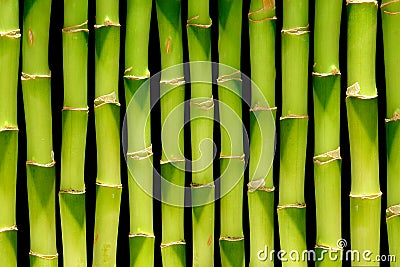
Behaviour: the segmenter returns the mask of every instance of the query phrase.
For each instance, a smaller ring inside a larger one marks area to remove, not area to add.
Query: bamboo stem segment
[[[22,50],[22,74],[21,78],[24,101],[25,116],[27,137],[27,160],[26,164],[27,174],[30,230],[31,243],[30,258],[30,266],[58,266],[58,258],[56,242],[55,197],[55,188],[56,178],[52,139],[51,85],[51,76],[48,64],[48,53],[51,0],[24,0],[24,8]]]
[[[130,211],[130,232],[129,236],[130,244],[130,266],[154,266],[154,240],[155,242],[153,227],[153,198],[148,194],[153,192],[153,154],[151,142],[150,117],[150,90],[148,80],[150,76],[148,68],[148,58],[150,23],[152,6],[152,0],[130,0],[127,4],[127,20],[125,50],[125,66],[126,70],[124,74],[125,93],[127,106],[126,118],[128,126],[128,150],[127,154],[128,172],[129,203]],[[147,88],[142,89],[143,85]]]
[[[212,92],[211,39],[211,28],[212,22],[209,16],[209,0],[188,0],[188,14],[187,27],[189,54],[189,60],[196,63],[190,64],[190,73],[192,81],[205,81],[198,83],[192,82],[191,87],[190,123],[191,129],[192,159],[192,203],[195,206],[192,208],[193,256],[193,266],[214,266],[214,215],[215,211],[213,201],[215,193],[215,188],[213,185],[213,141],[213,132],[214,104]],[[197,199],[206,200],[210,199],[210,202],[203,205],[197,205]],[[194,61],[204,61],[199,64]]]
[[[64,266],[87,266],[86,231],[85,185],[84,172],[86,140],[88,116],[87,97],[88,40],[88,29],[87,25],[88,15],[88,1],[64,1],[64,27],[62,31],[63,41],[64,83],[64,106],[62,112],[63,127],[62,136],[61,167],[61,178],[59,196],[61,221],[63,244],[63,256]]]
[[[120,207],[122,187],[120,173],[120,108],[118,92],[120,27],[119,20],[119,1],[97,0],[96,5],[95,46],[95,96],[94,105],[96,132],[97,152],[97,163],[98,169],[96,183],[96,196],[95,219],[93,250],[93,266],[115,266],[116,262],[116,254]]]
[[[390,255],[395,255],[397,259],[400,257],[400,242],[398,238],[400,226],[399,207],[400,200],[397,188],[398,189],[400,185],[398,176],[400,172],[398,161],[400,157],[399,143],[400,137],[399,125],[400,101],[399,89],[400,83],[400,74],[399,70],[400,54],[398,51],[398,45],[400,41],[400,2],[396,1],[384,0],[381,5],[383,35],[384,47],[384,54],[386,77],[386,121],[387,169],[387,203],[386,216]],[[398,262],[391,262],[391,266],[400,266]]]
[[[342,4],[342,0],[316,0],[315,5],[314,63],[313,74],[315,133],[314,180],[315,184],[317,239],[316,237],[317,266],[341,266],[341,260],[333,260],[328,256],[329,251],[341,249],[337,243],[341,238],[341,170],[340,143],[340,81],[339,60],[339,44]]]
[[[306,248],[306,208],[304,196],[305,162],[307,142],[308,122],[307,107],[309,43],[308,0],[293,1],[287,0],[283,0],[283,7],[282,52],[282,116],[280,120],[281,133],[280,148],[280,186],[278,212],[279,229],[281,248],[286,251],[304,251]],[[301,259],[298,261],[289,260],[281,264],[284,266],[307,266],[307,261]]]
[[[378,133],[378,105],[375,78],[376,35],[377,27],[377,1],[347,1],[348,19],[348,50],[347,54],[348,74],[348,88],[346,94],[346,102],[349,132],[351,163],[351,172],[352,178],[350,200],[350,221],[351,243],[352,249],[360,251],[370,250],[372,258],[379,254],[380,245],[380,211],[381,195],[379,183]],[[374,266],[374,262],[367,262],[362,259],[357,265]]]
[[[274,266],[273,258],[268,256],[265,261],[260,260],[258,251],[267,247],[269,251],[274,250],[274,196],[273,169],[272,165],[275,152],[275,120],[276,116],[275,97],[275,52],[276,20],[275,1],[252,0],[248,16],[249,22],[251,66],[251,77],[254,82],[251,95],[250,150],[248,194],[250,231],[250,266]]]
[[[242,114],[242,81],[240,73],[241,44],[242,24],[242,0],[218,0],[219,24],[219,62],[220,64],[218,81],[218,96],[220,104],[221,144],[220,166],[221,180],[221,189],[220,237],[219,241],[222,266],[244,266],[245,262],[244,239],[242,221],[243,205],[244,161]],[[223,67],[225,65],[230,67]]]
[[[1,98],[0,111],[0,203],[2,203],[0,207],[0,257],[3,265],[8,266],[17,266],[17,237],[16,214],[16,194],[17,172],[18,150],[17,100],[19,59],[20,50],[19,9],[19,2],[14,0],[8,0],[1,3],[0,16],[0,91]]]
[[[161,136],[162,140],[161,176],[162,176],[161,191],[162,205],[161,209],[162,213],[162,238],[161,251],[163,266],[170,266],[177,267],[186,265],[186,246],[184,234],[184,190],[175,190],[168,186],[168,183],[183,188],[185,184],[184,134],[183,132],[184,118],[184,112],[183,105],[185,98],[184,78],[183,65],[183,51],[181,17],[181,0],[157,0],[156,5],[159,33],[162,71],[160,85],[161,126],[162,130]],[[166,70],[171,66],[170,71]]]

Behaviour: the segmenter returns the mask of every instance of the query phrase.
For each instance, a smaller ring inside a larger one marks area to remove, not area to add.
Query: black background
[[[50,31],[49,58],[49,63],[52,74],[53,139],[57,173],[57,192],[59,188],[61,144],[61,111],[63,104],[62,36],[61,31],[63,24],[63,1],[53,1]],[[93,27],[95,19],[95,0],[89,0],[89,25],[90,29],[89,42],[89,104],[90,108],[86,156],[86,167],[85,174],[87,193],[86,205],[87,209],[87,240],[88,266],[91,266],[95,205],[96,151],[95,129],[93,112],[94,88],[94,34]],[[19,266],[29,266],[29,227],[25,164],[26,156],[26,137],[21,86],[19,84],[18,99],[18,122],[20,127],[17,196],[18,252]],[[342,189],[342,237],[350,243],[349,218],[350,168],[350,158],[345,104],[346,72],[346,35],[347,19],[345,2],[343,5],[343,12],[341,29],[340,52],[340,67],[342,75],[341,112],[341,119]],[[387,236],[384,210],[386,206],[386,163],[385,130],[384,120],[385,116],[385,91],[381,17],[378,13],[377,58],[377,85],[379,96],[379,125],[380,169],[381,190],[384,194],[382,198],[381,227],[381,254],[388,254]],[[312,160],[313,154],[313,124],[312,81],[310,75],[309,82],[309,135],[307,153],[305,192],[307,207],[307,244],[309,250],[315,246],[315,208],[313,166]],[[123,189],[118,240],[117,266],[129,266],[129,215],[126,164],[122,160],[121,165]],[[153,0],[153,8],[150,37],[149,70],[154,74],[160,71],[160,57],[155,4]],[[242,48],[242,56],[241,71],[250,77],[250,65],[248,27],[247,14],[249,9],[250,1],[244,0],[243,9]],[[121,123],[123,120],[125,107],[122,75],[124,70],[124,47],[126,11],[126,1],[122,0],[120,4],[121,39],[120,76],[119,88],[121,107]],[[281,95],[280,30],[282,26],[282,1],[277,1],[277,18],[276,61],[277,76],[276,83],[276,105],[281,108]],[[160,201],[154,200],[154,229],[156,238],[155,255],[155,266],[161,266],[161,256],[159,246],[161,242],[161,228]],[[217,1],[210,1],[211,17],[214,23],[212,30],[212,61],[218,62],[218,10]],[[159,105],[157,104],[152,113],[153,141],[153,148],[156,147],[154,157],[155,167],[159,168],[160,151],[159,120]],[[185,217],[185,229],[187,245],[187,266],[192,265],[191,258],[192,251],[191,242],[191,213],[190,208],[186,208]],[[184,61],[188,62],[187,39],[186,32],[187,4],[185,0],[182,3],[182,22],[184,49]],[[247,213],[247,201],[245,197],[243,222],[246,248],[246,265],[249,260],[249,227]],[[313,52],[314,1],[310,1],[310,55],[309,74],[312,70]],[[216,205],[215,238],[215,265],[220,266],[218,241],[219,233],[219,201]],[[57,221],[57,241],[59,257],[59,266],[62,266],[62,244],[58,202],[58,197],[56,211]],[[279,148],[276,153],[274,182],[277,189],[275,196],[275,206],[278,202],[279,182]],[[277,216],[275,216],[275,250],[279,249],[278,227]],[[248,131],[249,119],[248,108],[244,106],[243,111],[243,119]],[[185,145],[185,154],[190,159],[190,141],[186,138]],[[219,132],[217,124],[215,130],[215,143],[219,144]],[[20,21],[22,30],[22,15],[23,1],[20,1]],[[214,167],[216,176],[220,167],[216,159]],[[188,174],[186,183],[190,184],[190,174]],[[186,98],[191,95],[188,86]],[[189,129],[187,124],[185,129],[189,135]],[[344,262],[342,266],[347,266],[350,262]],[[217,88],[215,88],[214,96],[217,96]],[[276,131],[279,139],[279,126]],[[381,266],[388,266],[388,263],[382,263]],[[248,179],[248,171],[244,179]],[[243,191],[246,197],[246,187]],[[274,262],[279,266],[279,261]],[[278,117],[280,112],[278,107]]]

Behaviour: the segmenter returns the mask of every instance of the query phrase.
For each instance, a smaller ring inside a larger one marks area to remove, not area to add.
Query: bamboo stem
[[[64,1],[64,29],[62,30],[63,38],[64,86],[64,107],[62,111],[63,123],[61,160],[61,177],[59,197],[63,245],[63,254],[64,266],[87,266],[86,231],[85,186],[84,174],[86,139],[88,118],[87,95],[88,37],[88,29],[87,25],[88,13],[88,1]]]
[[[192,201],[193,207],[192,211],[193,229],[193,266],[214,266],[214,205],[213,201],[216,187],[207,185],[213,184],[213,129],[214,109],[211,79],[212,79],[211,54],[211,28],[212,24],[209,14],[209,0],[189,0],[188,5],[188,16],[187,25],[189,56],[190,61],[206,61],[211,63],[194,63],[190,65],[190,71],[192,82],[191,87],[191,120],[190,124],[191,128],[192,160]],[[196,199],[211,199],[210,203],[197,206]],[[194,83],[192,81],[208,81],[209,82]]]
[[[97,162],[98,169],[96,183],[97,188],[96,197],[93,260],[93,266],[115,266],[121,195],[122,189],[120,173],[120,108],[118,92],[120,27],[119,20],[119,1],[97,0],[96,5],[95,46],[95,73],[96,77],[95,84],[95,99],[94,103],[95,115],[97,150]]]
[[[183,66],[178,64],[183,64],[183,53],[181,15],[181,0],[157,0],[156,4],[160,44],[162,74],[160,84],[160,101],[161,111],[162,141],[161,175],[164,181],[161,185],[162,208],[162,239],[161,250],[163,266],[186,266],[186,261],[185,250],[186,244],[184,240],[184,190],[174,190],[168,186],[167,182],[173,185],[184,187],[185,181],[184,138],[183,132],[184,118],[184,112],[183,105],[185,97],[184,88],[183,84],[184,80]],[[169,71],[165,71],[170,67],[174,67]]]
[[[272,162],[274,157],[275,137],[275,120],[276,116],[275,99],[275,48],[276,22],[275,1],[252,0],[248,16],[249,22],[251,69],[251,77],[254,84],[252,89],[251,104],[250,143],[249,181],[248,188],[249,213],[250,229],[250,266],[274,266],[274,259],[266,255],[265,261],[260,260],[258,252],[262,249],[268,248],[268,251],[274,250],[274,195],[273,172]]]
[[[341,170],[340,145],[340,81],[339,60],[339,44],[342,4],[342,0],[333,0],[327,1],[321,0],[317,0],[315,4],[314,66],[313,73],[315,130],[314,173],[316,205],[316,211],[317,239],[316,237],[317,266],[341,266],[341,260],[332,260],[329,256],[329,251],[341,250],[337,241],[341,239]]]
[[[153,174],[151,137],[150,122],[150,97],[148,61],[149,35],[152,4],[152,0],[130,0],[127,4],[127,26],[125,46],[125,66],[126,70],[124,76],[126,102],[127,106],[128,140],[128,153],[127,157],[128,167],[129,203],[130,211],[130,266],[154,266],[154,243],[153,220],[153,198],[148,194],[153,192]]]
[[[376,35],[377,25],[377,1],[366,1],[362,2],[348,1],[347,5],[348,15],[348,50],[347,54],[348,74],[348,85],[346,102],[349,132],[351,163],[351,172],[352,178],[350,200],[350,222],[351,246],[353,250],[363,251],[367,250],[371,251],[371,258],[379,255],[380,243],[380,212],[381,194],[379,184],[378,132],[378,105],[375,78]],[[368,266],[377,265],[372,262],[362,260],[354,264]]]
[[[22,53],[22,82],[27,138],[27,160],[26,164],[27,172],[28,195],[31,247],[30,256],[31,266],[58,266],[58,259],[56,240],[55,199],[55,186],[56,178],[52,139],[51,85],[50,80],[51,76],[48,64],[48,53],[51,0],[24,0],[24,7]]]
[[[20,46],[19,13],[19,1],[8,0],[2,2],[0,12],[0,93],[2,101],[0,105],[0,200],[0,237],[0,258],[4,266],[17,266],[17,238],[16,215],[16,193],[17,171],[18,149],[17,101],[18,77]]]
[[[221,176],[221,196],[220,233],[220,249],[222,266],[244,266],[245,257],[243,229],[242,225],[244,168],[243,131],[241,118],[242,114],[241,91],[242,87],[240,73],[232,72],[240,69],[241,45],[242,13],[242,0],[218,0],[219,24],[219,63],[229,66],[229,68],[223,68],[220,64],[218,83],[219,83],[218,94],[220,105],[221,143],[220,168]],[[226,109],[221,105],[226,105]],[[236,183],[232,184],[234,179]]]
[[[400,2],[395,2],[387,0],[383,0],[381,7],[384,48],[384,54],[386,77],[386,101],[387,105],[386,110],[387,162],[387,207],[386,212],[387,226],[389,245],[389,250],[391,255],[395,255],[397,259],[400,257],[400,242],[398,238],[400,226],[400,220],[398,208],[400,201],[398,194],[399,182],[398,175],[400,172],[398,161],[400,154],[399,146],[400,134],[399,128],[400,98],[399,94],[400,78],[399,68],[400,54],[398,51],[398,45],[400,41]],[[391,266],[400,266],[398,260],[395,262],[391,262]]]
[[[305,162],[307,142],[308,123],[307,106],[309,41],[308,4],[308,0],[293,1],[283,0],[283,7],[282,52],[282,116],[280,119],[281,135],[280,146],[280,187],[278,211],[278,217],[281,248],[286,251],[294,250],[300,252],[306,249],[306,208],[304,196]],[[282,263],[283,266],[307,266],[307,260],[301,259],[293,261],[290,257],[289,260]]]

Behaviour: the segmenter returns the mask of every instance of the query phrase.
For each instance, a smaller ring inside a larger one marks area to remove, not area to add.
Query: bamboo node
[[[316,249],[320,248],[321,249],[333,251],[343,251],[343,248],[336,247],[332,247],[327,245],[320,244],[316,244],[315,247]]]
[[[179,78],[175,78],[170,80],[162,80],[161,79],[160,84],[176,86],[180,86],[185,84],[186,83],[184,77],[177,77]]]
[[[281,119],[279,120],[294,119],[307,119],[310,117],[307,115],[302,115],[292,114],[288,114],[279,118]]]
[[[318,155],[314,156],[313,159],[314,164],[321,166],[322,165],[328,164],[334,161],[342,159],[340,153],[340,147],[338,147],[337,149]]]
[[[0,39],[1,37],[17,39],[21,37],[20,30],[21,29],[16,29],[14,30],[7,31],[3,32],[0,32]]]
[[[304,203],[295,203],[293,204],[288,204],[282,205],[278,205],[277,208],[278,211],[283,209],[292,208],[300,208],[298,209],[306,208],[306,204]]]
[[[160,165],[171,163],[180,162],[185,162],[185,159],[179,158],[172,158],[170,159],[164,160],[160,160]]]
[[[262,19],[254,19],[250,18],[250,14],[249,12],[249,16],[248,18],[249,22],[258,23],[269,21],[273,21],[278,19],[277,18],[276,16],[264,18]]]
[[[394,112],[393,117],[388,119],[385,119],[385,123],[394,122],[400,120],[400,114],[398,112]]]
[[[94,101],[94,107],[95,109],[107,104],[112,104],[118,106],[120,106],[120,104],[117,100],[116,91],[112,92],[112,93],[97,97]]]
[[[400,11],[394,12],[387,11],[383,11],[384,14],[391,15],[399,15],[400,13]]]
[[[0,233],[2,233],[10,231],[18,231],[17,225],[11,225],[13,226],[5,227],[0,229]]]
[[[118,27],[122,26],[118,23],[111,22],[108,18],[103,22],[105,23],[101,24],[98,24],[94,25],[94,28],[97,29],[104,27]]]
[[[40,258],[46,260],[53,260],[58,258],[58,253],[57,253],[54,255],[47,255],[38,253],[31,250],[29,251],[29,255]]]
[[[185,26],[189,27],[193,27],[205,29],[210,28],[212,25],[212,21],[211,17],[210,20],[209,24],[203,24],[195,23],[193,22],[201,17],[198,15],[196,16],[194,16],[194,17],[187,20],[187,25]]]
[[[125,155],[128,155],[126,156],[134,160],[143,160],[151,157],[152,155],[153,157],[152,145],[150,145],[150,146],[141,150],[133,152],[129,152]]]
[[[16,126],[6,126],[0,129],[0,134],[1,132],[12,131],[19,131],[19,128]]]
[[[217,83],[223,83],[231,81],[235,81],[242,82],[241,75],[241,74],[240,70],[238,70],[234,72],[229,74],[219,76],[217,79]],[[240,77],[237,77],[238,76]]]
[[[50,162],[45,164],[39,163],[33,160],[28,160],[26,161],[26,165],[31,165],[44,168],[50,168],[54,167],[56,163],[54,159],[54,153],[55,152],[51,151],[51,157],[52,161]]]
[[[341,76],[341,71],[336,68],[334,68],[331,72],[327,73],[324,73],[312,72],[312,76],[317,77],[325,77],[334,76],[338,75],[336,76]]]
[[[387,208],[386,211],[386,221],[387,221],[397,216],[400,216],[400,204],[398,204]]]
[[[394,0],[384,3],[382,3],[380,7],[381,9],[387,6],[392,4],[399,3],[400,1],[400,0]]]
[[[258,180],[253,180],[251,181],[247,184],[248,188],[248,192],[262,191],[270,193],[275,191],[275,187],[269,188],[265,187],[265,179],[260,179]]]
[[[89,31],[87,27],[88,23],[88,20],[86,20],[86,21],[80,24],[71,26],[64,27],[62,30],[63,33],[71,33],[82,32],[86,32],[88,33]]]
[[[277,109],[277,107],[264,107],[257,104],[256,104],[251,108],[249,110],[250,112],[263,111],[276,111]]]
[[[64,106],[62,109],[62,111],[73,111],[84,112],[89,113],[89,107],[83,108],[79,108]]]
[[[203,101],[197,102],[192,99],[190,100],[190,104],[203,110],[210,110],[214,108],[214,100],[212,95],[211,98],[208,99]]]
[[[364,95],[360,94],[361,89],[359,83],[357,82],[347,88],[346,93],[346,98],[354,97],[355,98],[366,100],[377,98],[379,96],[376,94],[371,96],[367,95]]]
[[[52,73],[43,75],[41,74],[29,74],[22,72],[21,75],[21,81],[33,80],[43,78],[51,78],[51,74]]]
[[[219,241],[237,242],[243,241],[244,239],[244,237],[233,237],[227,236],[223,236],[219,238]]]
[[[149,78],[150,78],[150,71],[149,73],[148,69],[145,76],[137,76],[132,74],[130,75],[127,74],[133,70],[133,67],[130,67],[128,68],[124,71],[124,76],[122,76],[126,79],[131,80],[145,80]]]
[[[160,247],[161,249],[166,248],[171,246],[180,245],[186,245],[186,242],[183,240],[179,240],[181,241],[177,241],[166,243],[161,243]]]
[[[309,28],[309,24],[305,26],[296,27],[291,29],[283,29],[282,28],[281,33],[285,34],[294,35],[302,35],[310,33]]]
[[[98,181],[96,181],[96,185],[102,187],[113,188],[117,189],[121,189],[123,188],[122,184],[108,184]]]
[[[382,192],[378,192],[380,193],[364,194],[359,195],[361,194],[353,194],[351,192],[349,196],[352,198],[360,198],[362,200],[372,200],[380,198],[382,196]]]
[[[220,154],[220,159],[239,159],[241,163],[242,161],[244,164],[245,160],[245,154],[239,155],[241,156],[233,155],[226,155]]]
[[[130,238],[141,237],[150,238],[154,239],[156,237],[152,234],[140,233],[129,233],[128,237]]]
[[[373,5],[378,6],[378,2],[374,0],[347,0],[346,3],[346,5],[355,4],[375,4]]]
[[[192,183],[190,184],[191,188],[215,188],[215,186],[214,182],[210,182],[212,183],[202,184]]]
[[[59,194],[65,194],[78,195],[82,195],[86,193],[86,190],[82,190],[70,189],[61,189],[59,192]]]
[[[250,17],[250,16],[258,14],[263,13],[277,9],[273,6],[275,5],[270,5],[268,6],[264,5],[264,2],[262,8],[254,11],[251,11],[248,13],[248,17]]]

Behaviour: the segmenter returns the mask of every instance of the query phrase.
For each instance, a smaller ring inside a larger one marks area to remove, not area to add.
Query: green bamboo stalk
[[[64,29],[62,30],[63,38],[64,89],[64,107],[62,112],[63,122],[62,140],[61,163],[61,177],[59,197],[61,222],[63,243],[63,256],[64,266],[87,266],[86,231],[85,187],[84,174],[86,139],[88,118],[87,93],[88,39],[88,30],[87,26],[88,12],[88,2],[87,1],[74,0],[76,1],[64,1]]]
[[[381,194],[379,184],[378,129],[378,105],[375,78],[376,37],[377,25],[377,1],[356,1],[348,0],[347,4],[348,18],[348,50],[347,54],[348,76],[346,98],[346,102],[349,132],[351,163],[351,174],[352,178],[350,200],[350,223],[351,245],[352,250],[357,250],[361,252],[368,250],[372,252],[371,256],[372,260],[379,253],[380,245],[380,214]],[[352,266],[376,266],[375,262],[367,262],[362,257],[360,262],[353,262]]]
[[[163,181],[161,185],[162,211],[162,239],[161,250],[163,266],[185,266],[186,264],[184,233],[184,191],[171,188],[168,184],[183,187],[185,183],[184,140],[183,130],[179,132],[177,131],[183,129],[184,119],[184,112],[183,105],[185,96],[184,89],[184,82],[183,65],[175,66],[183,63],[183,51],[181,17],[181,0],[156,0],[156,6],[159,32],[161,59],[161,67],[163,71],[161,75],[160,88],[161,123],[162,129],[162,145],[161,174]],[[174,67],[169,71],[165,70],[170,67]]]
[[[17,171],[18,149],[17,101],[18,78],[20,47],[19,12],[19,2],[12,0],[5,0],[0,2],[1,7],[0,13],[0,93],[2,100],[0,107],[0,203],[2,203],[0,207],[0,258],[4,266],[17,266],[17,238],[16,215],[16,193]]]
[[[400,227],[399,207],[400,199],[398,195],[399,182],[398,175],[400,172],[398,161],[400,157],[399,129],[400,115],[400,97],[399,93],[400,81],[400,54],[398,50],[398,45],[400,42],[400,3],[387,0],[383,0],[381,5],[382,13],[382,21],[384,48],[384,54],[386,77],[386,101],[387,105],[386,110],[386,121],[387,149],[387,207],[386,211],[387,219],[387,226],[389,245],[389,250],[391,255],[395,255],[397,259],[400,259],[400,240],[398,239]],[[399,260],[395,262],[391,262],[391,266],[400,266]]]
[[[264,1],[262,0],[252,0],[250,6],[250,11],[248,15],[249,20],[251,77],[255,85],[252,89],[251,104],[250,143],[249,181],[248,188],[248,197],[250,232],[250,266],[274,266],[273,257],[271,258],[268,252],[274,250],[274,195],[273,172],[272,162],[274,157],[275,137],[275,120],[276,116],[275,99],[275,39],[276,29],[275,22],[276,18],[275,5],[275,0]],[[258,252],[264,250],[265,255]]]
[[[93,266],[115,266],[116,262],[116,253],[121,195],[122,189],[120,173],[120,107],[118,93],[120,28],[119,19],[119,1],[96,0],[95,50],[95,96],[96,98],[94,102],[96,131],[97,151],[97,163],[98,169],[96,182],[97,188],[96,196],[95,219],[93,255]]]
[[[342,0],[316,0],[315,5],[315,24],[314,47],[314,65],[313,74],[315,133],[314,179],[315,184],[317,237],[316,238],[317,266],[341,266],[341,261],[328,256],[330,252],[338,253],[340,248],[337,241],[341,239],[341,170],[340,145],[340,82],[339,59],[339,44]]]
[[[243,131],[241,120],[242,110],[241,87],[240,71],[234,71],[231,68],[240,70],[241,46],[242,12],[242,0],[218,0],[219,24],[219,63],[229,66],[230,68],[224,68],[220,65],[218,82],[219,84],[218,93],[219,101],[228,108],[220,108],[221,138],[220,170],[221,172],[221,189],[220,238],[219,240],[222,266],[244,266],[245,257],[243,229],[242,223],[244,168]],[[238,183],[233,184],[233,180]]]
[[[125,57],[125,65],[126,69],[124,79],[127,108],[128,138],[128,152],[127,156],[128,168],[129,201],[130,213],[130,266],[154,266],[153,198],[148,194],[153,192],[153,175],[151,141],[150,118],[150,90],[148,80],[150,76],[148,68],[148,55],[150,24],[152,4],[152,0],[130,0],[127,4],[127,19],[125,48],[126,52]],[[145,90],[139,88],[142,86],[146,86]]]
[[[51,7],[51,0],[24,0],[22,56],[22,84],[24,103],[27,139],[27,163],[26,161],[30,230],[30,266],[58,266],[58,258],[56,242],[55,197],[55,188],[56,178],[54,157],[52,141],[51,83],[51,77],[48,62],[49,30]]]
[[[283,0],[282,57],[282,116],[280,120],[281,133],[280,148],[280,171],[278,217],[281,249],[288,251],[296,250],[300,253],[306,249],[306,206],[304,196],[304,186],[305,164],[307,141],[308,123],[307,108],[309,42],[308,0],[301,0],[297,1]],[[283,261],[282,266],[307,266],[307,259],[302,259],[300,254],[300,260],[293,260],[293,257],[287,257],[288,261]]]
[[[190,124],[191,128],[192,160],[192,202],[193,206],[192,213],[193,226],[192,230],[193,234],[193,266],[214,266],[214,216],[215,210],[213,201],[215,193],[215,188],[213,182],[213,130],[214,108],[211,79],[212,79],[212,66],[204,61],[211,62],[211,27],[212,23],[209,14],[209,0],[188,0],[188,14],[187,27],[189,54],[190,61],[203,61],[202,63],[195,63],[190,65],[190,72],[192,81],[208,81],[210,82],[194,83],[191,84],[191,120]],[[197,205],[196,201],[201,199],[206,202]]]

